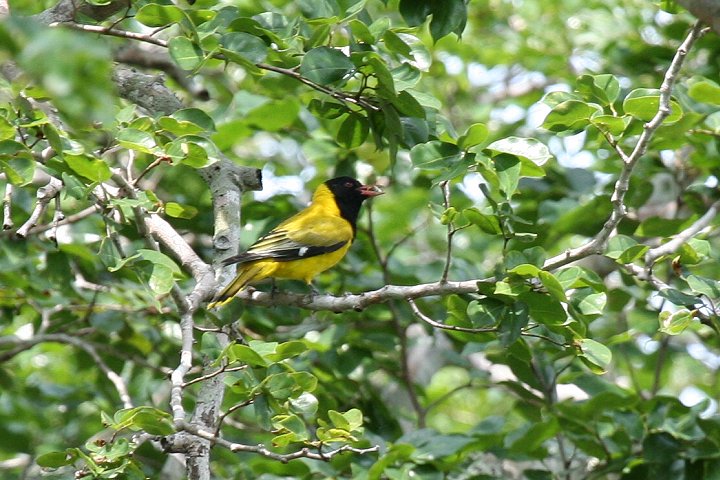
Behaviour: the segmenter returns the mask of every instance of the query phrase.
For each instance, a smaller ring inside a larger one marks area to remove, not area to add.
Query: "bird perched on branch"
[[[323,183],[315,191],[309,206],[280,224],[249,247],[247,251],[224,260],[223,265],[238,264],[237,276],[214,297],[208,308],[218,307],[226,303],[236,294],[250,284],[268,278],[303,280],[309,284],[316,275],[332,267],[344,257],[356,235],[356,222],[362,203],[367,199],[384,193],[377,187],[363,184],[351,177],[337,177]]]

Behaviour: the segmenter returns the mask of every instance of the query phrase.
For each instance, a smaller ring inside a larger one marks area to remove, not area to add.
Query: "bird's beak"
[[[378,186],[374,185],[362,185],[356,189],[364,196],[368,197],[372,197],[380,195],[384,193]]]

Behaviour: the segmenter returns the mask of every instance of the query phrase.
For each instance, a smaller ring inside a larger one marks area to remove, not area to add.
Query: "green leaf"
[[[521,169],[521,162],[516,156],[508,154],[501,154],[492,158],[499,181],[499,186],[506,199],[510,199],[515,193],[518,187]]]
[[[431,2],[427,0],[400,0],[399,7],[400,13],[405,21],[409,26],[413,27],[423,24],[431,12]]]
[[[617,136],[623,134],[629,125],[631,120],[631,116],[627,115],[619,117],[616,116],[603,114],[599,112],[594,113],[590,118],[590,123],[602,132]]]
[[[15,128],[11,125],[9,121],[2,117],[0,117],[0,141],[2,141],[14,138],[16,132]]]
[[[344,415],[337,411],[333,410],[329,410],[328,415],[330,420],[335,427],[345,430],[350,431],[350,422],[346,419]]]
[[[376,40],[366,24],[358,19],[354,18],[348,22],[351,31],[356,41],[361,42],[367,44],[374,44]]]
[[[503,233],[500,223],[496,215],[492,215],[484,214],[476,208],[472,207],[462,211],[462,215],[471,223],[477,226],[486,233],[493,235],[502,235]]]
[[[542,127],[553,132],[558,132],[577,133],[584,130],[590,123],[590,118],[595,114],[603,111],[596,105],[577,100],[567,100],[555,106],[548,114],[543,122]]]
[[[142,6],[135,15],[135,20],[149,27],[160,27],[181,22],[185,17],[184,13],[179,7],[172,5],[162,5],[151,3]]]
[[[158,118],[158,125],[165,130],[177,136],[192,134],[197,134],[205,132],[211,132],[215,130],[215,124],[211,117],[201,110],[196,108],[186,108],[174,112],[171,116]]]
[[[421,169],[451,168],[463,157],[457,146],[449,143],[434,140],[423,144],[419,144],[412,148],[410,152],[410,157],[414,167]]]
[[[260,355],[247,345],[235,344],[228,349],[228,357],[231,362],[241,362],[253,366],[257,366],[264,367],[270,364]]]
[[[605,306],[607,302],[607,297],[604,292],[596,293],[588,293],[585,291],[578,291],[573,297],[573,304],[583,315],[592,316],[598,316],[603,314]]]
[[[197,137],[191,135],[187,135],[176,139],[165,145],[165,154],[173,160],[173,163],[183,163],[194,168],[201,168],[206,166],[209,162],[210,158],[207,151],[204,146],[196,142]]]
[[[716,299],[720,298],[720,284],[718,281],[696,275],[688,275],[686,279],[687,282],[692,291],[706,296],[711,299]]]
[[[130,149],[145,153],[154,154],[157,148],[155,138],[149,133],[142,130],[131,128],[126,128],[119,131],[116,138],[119,144],[124,147]]]
[[[295,441],[300,441],[304,440],[308,437],[308,433],[306,425],[300,417],[294,414],[287,415],[279,415],[272,418],[273,425],[276,429],[289,431],[296,435],[299,438]]]
[[[169,40],[169,53],[173,59],[181,69],[190,71],[194,70],[200,66],[204,60],[204,52],[198,45],[186,37],[180,36],[175,36]]]
[[[463,135],[459,138],[457,143],[459,148],[465,150],[483,143],[487,139],[489,132],[488,128],[485,124],[479,123],[475,123],[469,127]]]
[[[685,447],[682,442],[669,433],[663,431],[650,433],[644,439],[642,445],[642,455],[646,462],[658,464],[669,469],[673,459],[678,458],[680,453],[684,451]]]
[[[522,163],[521,176],[534,177],[540,177],[545,175],[543,166],[552,157],[546,145],[533,138],[527,138],[511,136],[503,139],[498,140],[485,147],[493,155],[503,153],[519,157]]]
[[[633,238],[623,235],[617,235],[609,240],[606,254],[605,255],[610,258],[614,259],[620,264],[626,264],[631,263],[645,254],[649,247],[645,245],[639,245]]]
[[[391,72],[395,88],[399,92],[414,88],[421,79],[421,72],[415,67],[407,63],[402,63],[402,64],[392,69]],[[418,92],[411,92],[413,96],[421,105],[426,106],[420,99]]]
[[[555,298],[549,295],[535,292],[526,292],[518,297],[521,301],[528,305],[530,316],[538,322],[549,325],[562,325],[567,319],[567,314],[559,301]]]
[[[232,60],[236,61],[244,65],[252,65],[264,61],[267,56],[267,47],[264,41],[256,36],[242,32],[230,32],[223,35],[220,40],[220,43],[223,48],[223,52]]]
[[[22,144],[13,140],[4,140],[0,142],[0,169],[6,176],[8,181],[14,185],[21,186],[29,184],[33,179],[36,166],[36,162],[27,148]]]
[[[445,0],[442,2],[431,2],[432,15],[432,19],[430,23],[430,32],[435,43],[445,36],[450,33],[454,33],[460,37],[465,27],[467,20],[467,8],[464,0]]]
[[[356,431],[362,427],[363,423],[363,415],[362,411],[356,408],[353,408],[342,414],[343,417],[347,423],[349,432]]]
[[[598,101],[603,105],[608,105],[613,103],[618,97],[620,90],[620,86],[619,82],[615,76],[610,74],[606,74],[592,75],[586,74],[579,77],[577,81],[577,91],[588,101]]]
[[[112,173],[108,165],[103,160],[92,157],[88,155],[72,155],[66,154],[63,158],[66,164],[77,174],[93,182],[102,182],[111,178]]]
[[[168,435],[174,432],[174,429],[170,421],[169,415],[165,412],[155,409],[151,409],[147,407],[139,407],[144,409],[138,412],[134,417],[132,422],[135,427],[151,435]]]
[[[660,92],[656,89],[639,88],[630,92],[625,98],[623,102],[623,108],[624,112],[642,121],[649,121],[657,114],[659,106]],[[683,111],[680,105],[675,100],[670,100],[671,114],[665,119],[663,123],[671,123],[677,121],[682,117]]]
[[[514,266],[508,270],[508,274],[509,273],[517,275],[524,277],[537,277],[540,271],[539,267],[535,265],[526,263],[522,263]]]
[[[408,91],[400,91],[392,101],[393,105],[397,108],[400,113],[408,117],[425,118],[426,114],[425,110],[415,97]]]
[[[77,452],[73,449],[68,449],[62,452],[56,451],[46,453],[38,456],[35,461],[39,467],[48,468],[56,469],[73,463],[77,458]]]
[[[337,134],[337,141],[343,148],[350,149],[358,147],[364,143],[368,136],[369,132],[369,122],[365,117],[354,113],[352,113],[343,121]]]
[[[709,79],[698,76],[693,76],[688,82],[689,86],[688,91],[688,95],[695,101],[712,105],[720,106],[720,85]]]
[[[171,217],[176,218],[190,219],[195,217],[198,213],[198,209],[191,205],[183,205],[178,203],[172,202],[167,202],[164,206],[164,210],[167,215]]]
[[[410,46],[401,39],[396,33],[391,30],[386,30],[383,35],[383,40],[388,50],[392,52],[400,55],[410,60],[414,60]]]
[[[568,302],[563,286],[553,274],[546,271],[542,270],[538,272],[538,277],[544,286],[553,297],[562,302]]]
[[[660,326],[659,331],[673,336],[680,334],[691,324],[694,319],[694,313],[684,308],[674,312],[666,311],[661,311],[658,318]]]
[[[591,363],[604,371],[609,366],[612,359],[612,352],[604,345],[594,340],[587,338],[585,338],[577,342],[580,352],[579,356],[584,358]]]
[[[556,418],[551,418],[547,421],[529,424],[525,427],[521,427],[522,434],[518,436],[509,436],[508,440],[511,440],[509,447],[512,451],[520,452],[526,454],[540,448],[545,441],[555,436],[561,428]]]
[[[303,58],[300,65],[300,73],[309,80],[322,85],[326,85],[336,83],[342,80],[354,70],[355,66],[351,60],[344,54],[340,50],[324,46],[314,48],[307,52]]]

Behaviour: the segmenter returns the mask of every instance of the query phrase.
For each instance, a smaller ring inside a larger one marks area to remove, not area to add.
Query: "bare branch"
[[[11,215],[12,211],[12,200],[13,186],[11,183],[7,183],[5,189],[3,197],[2,207],[3,213],[3,230],[10,230],[14,225]]]
[[[238,294],[237,297],[253,305],[270,306],[293,306],[315,311],[331,311],[337,313],[350,310],[360,311],[369,306],[387,302],[391,300],[404,300],[432,296],[439,296],[477,292],[479,283],[493,282],[491,279],[478,279],[476,280],[437,282],[406,286],[392,285],[387,285],[379,289],[365,292],[360,294],[347,294],[339,296],[327,295],[307,295],[277,292],[271,294],[249,288]]]
[[[60,192],[63,186],[62,181],[55,177],[51,177],[45,186],[39,188],[36,195],[37,203],[30,217],[16,232],[17,237],[25,238],[32,227],[36,225],[46,210],[48,205]]]
[[[656,260],[663,256],[668,255],[673,253],[691,238],[698,234],[704,229],[709,226],[712,221],[718,214],[718,210],[720,207],[720,201],[715,201],[709,208],[707,212],[686,229],[678,233],[668,242],[652,249],[648,250],[645,256],[645,261],[648,268],[652,267]]]
[[[54,6],[30,18],[40,23],[45,24],[49,24],[53,22],[66,22],[73,21],[78,13],[85,15],[98,21],[108,18],[118,12],[129,7],[130,0],[112,0],[103,5],[95,5],[82,0],[61,0]]]
[[[145,109],[155,115],[169,115],[182,108],[182,104],[172,91],[165,86],[162,76],[144,74],[125,66],[117,65],[113,72],[113,79],[118,88],[118,92],[120,96]]]
[[[182,394],[185,375],[189,372],[192,367],[193,326],[192,313],[187,311],[182,314],[180,324],[182,341],[180,356],[180,361],[177,368],[173,371],[170,377],[171,382],[170,403],[174,422],[176,426],[184,424],[186,414],[182,401]]]

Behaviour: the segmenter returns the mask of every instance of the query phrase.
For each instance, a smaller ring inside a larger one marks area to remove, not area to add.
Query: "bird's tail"
[[[243,289],[258,276],[262,269],[259,265],[251,265],[243,266],[235,278],[217,294],[209,304],[208,309],[219,307],[230,301],[237,293]]]

